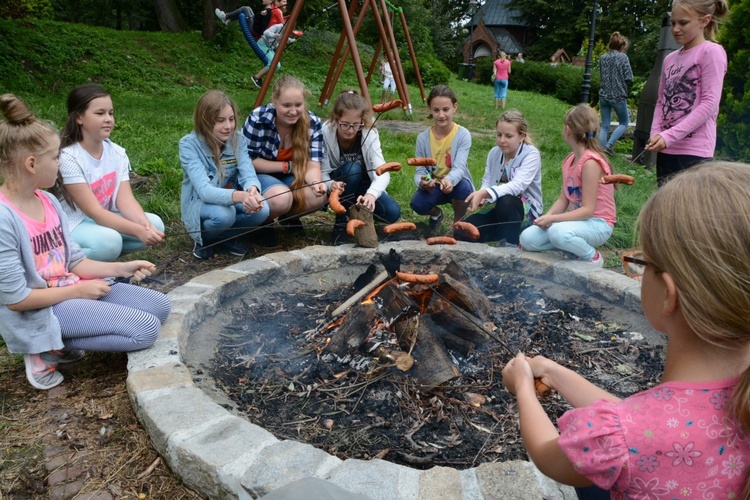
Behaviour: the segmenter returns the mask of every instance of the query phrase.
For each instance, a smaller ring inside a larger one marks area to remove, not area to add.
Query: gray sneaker
[[[431,215],[429,218],[429,226],[430,236],[434,236],[441,235],[441,225],[444,218],[442,210],[441,209],[438,219],[434,219]]]
[[[58,364],[68,364],[77,362],[81,360],[85,357],[85,351],[81,350],[65,350],[61,351],[52,351],[58,355]]]
[[[43,390],[47,390],[57,386],[64,381],[64,377],[56,370],[59,356],[55,353],[60,351],[52,351],[36,354],[24,354],[24,359],[27,379],[33,387]]]

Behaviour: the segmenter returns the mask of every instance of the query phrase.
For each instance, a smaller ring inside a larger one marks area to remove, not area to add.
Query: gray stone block
[[[312,273],[321,272],[338,267],[343,259],[343,254],[333,249],[335,247],[325,246],[312,246],[299,250],[295,250],[290,253],[301,258],[304,272]]]
[[[326,479],[350,491],[364,495],[375,500],[406,500],[419,498],[419,481],[420,471],[381,460],[373,460],[369,461],[350,459],[343,462],[341,466],[331,471]]]
[[[179,339],[172,338],[166,339],[159,339],[150,347],[140,351],[136,351],[128,353],[128,371],[136,371],[158,366],[180,364],[181,360],[179,350]]]

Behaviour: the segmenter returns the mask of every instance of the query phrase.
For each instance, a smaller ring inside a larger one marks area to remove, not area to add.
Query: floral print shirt
[[[702,383],[667,382],[616,403],[601,399],[589,406],[568,411],[558,419],[560,435],[558,443],[577,471],[602,488],[610,490],[613,499],[741,498],[743,486],[750,468],[750,436],[728,412],[730,396],[739,378]]]

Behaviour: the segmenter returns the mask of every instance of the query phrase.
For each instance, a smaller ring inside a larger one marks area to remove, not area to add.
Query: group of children
[[[663,184],[641,211],[639,232],[644,258],[642,308],[650,323],[669,338],[662,384],[621,401],[548,358],[517,355],[503,370],[504,385],[518,397],[522,436],[536,465],[546,474],[559,481],[617,498],[685,497],[718,493],[731,498],[748,497],[747,477],[750,466],[750,204],[750,165],[710,162],[695,167]],[[115,119],[111,97],[95,84],[75,88],[68,98],[69,117],[60,137],[51,125],[37,119],[20,99],[8,94],[0,96],[0,169],[0,286],[2,335],[10,352],[24,354],[27,377],[32,386],[47,390],[63,381],[56,366],[82,358],[83,350],[128,351],[151,346],[171,309],[166,295],[112,278],[143,279],[151,274],[154,264],[143,260],[112,262],[122,253],[163,243],[165,226],[157,216],[144,212],[133,196],[128,180],[129,162],[124,150],[109,140]],[[330,189],[341,189],[343,205],[360,204],[388,223],[400,219],[400,206],[386,193],[390,174],[377,175],[374,169],[385,163],[370,107],[355,90],[345,90],[337,98],[325,123],[306,108],[307,90],[297,78],[284,75],[275,82],[271,102],[252,111],[238,132],[238,108],[224,92],[209,91],[199,99],[193,118],[193,131],[179,141],[179,156],[184,172],[181,199],[182,217],[198,258],[209,258],[217,246],[242,256],[247,250],[235,236],[278,219],[288,222],[325,205]],[[616,220],[613,186],[599,182],[613,171],[597,139],[598,117],[591,107],[581,104],[566,112],[561,135],[572,151],[563,161],[561,194],[544,214],[541,189],[541,155],[531,142],[526,121],[520,111],[505,111],[496,123],[496,146],[489,152],[480,189],[475,189],[468,167],[471,134],[452,120],[459,104],[452,89],[438,84],[426,100],[434,124],[417,137],[415,156],[437,160],[416,169],[411,209],[429,218],[431,228],[438,232],[443,215],[440,205],[453,204],[454,221],[465,219],[480,228],[480,241],[499,241],[531,251],[559,249],[600,267],[603,258],[595,248],[608,240]],[[717,51],[703,37],[713,14],[696,8],[703,0],[676,0],[671,21],[683,47],[674,60],[695,49]],[[671,126],[657,132],[649,143],[653,150],[666,147],[666,172],[673,174],[696,134],[710,137],[703,120],[691,131],[692,115],[677,118],[665,112]],[[576,408],[559,418],[559,433],[535,397],[534,378],[555,389]],[[699,96],[710,100],[711,91],[704,82]],[[703,62],[686,58],[679,67]],[[698,99],[696,109],[709,105]],[[668,79],[663,88],[677,85]]]

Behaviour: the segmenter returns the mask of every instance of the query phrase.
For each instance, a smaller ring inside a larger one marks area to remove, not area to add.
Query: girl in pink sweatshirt
[[[727,0],[674,0],[671,17],[671,30],[675,39],[682,47],[665,58],[662,71],[659,94],[651,128],[651,136],[646,146],[647,150],[657,152],[657,181],[660,186],[673,174],[713,157],[716,141],[716,123],[724,78],[727,68],[727,57],[723,48],[712,41],[720,18],[728,12]]]

